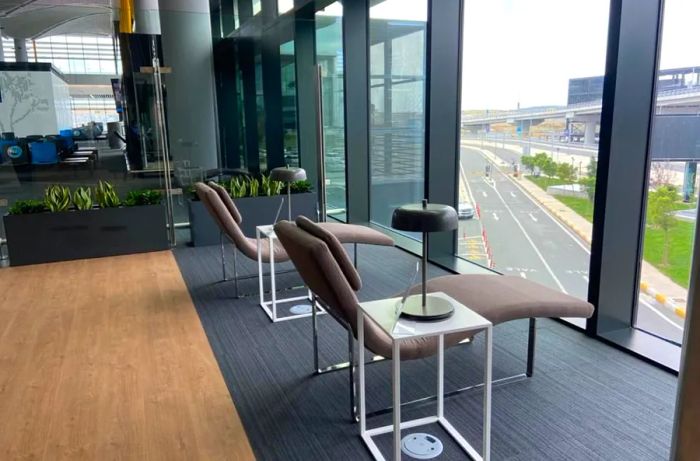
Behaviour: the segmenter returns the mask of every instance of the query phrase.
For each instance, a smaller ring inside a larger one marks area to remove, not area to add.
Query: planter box
[[[272,224],[283,197],[285,201],[279,215],[279,220],[287,219],[288,213],[287,208],[286,195],[238,198],[234,200],[243,218],[242,229],[245,235],[249,237],[255,237],[255,227],[262,225]],[[220,240],[220,233],[219,228],[210,215],[201,201],[189,200],[189,216],[191,236],[191,240],[194,246],[201,246],[219,244]],[[292,194],[292,217],[303,215],[315,221],[317,220],[317,195],[315,191],[306,193]]]
[[[4,215],[4,222],[11,266],[139,253],[169,249],[166,229],[165,210],[163,205],[152,205],[118,208],[113,208],[20,215]]]

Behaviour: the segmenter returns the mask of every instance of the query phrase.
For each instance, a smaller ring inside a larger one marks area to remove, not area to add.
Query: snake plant
[[[241,198],[247,196],[247,182],[245,178],[236,177],[231,179],[229,186],[229,191],[230,195],[234,198]]]
[[[262,195],[269,196],[280,195],[283,184],[282,182],[273,180],[271,178],[269,175],[262,175],[261,180]]]
[[[100,208],[111,208],[120,206],[121,202],[113,186],[108,182],[100,180],[97,185],[95,189],[95,198]]]
[[[47,208],[52,212],[58,212],[65,211],[71,206],[71,193],[68,187],[57,185],[52,185],[46,189],[44,201]]]
[[[78,210],[89,210],[93,207],[92,193],[90,188],[84,187],[79,187],[72,193],[72,199],[73,203]]]
[[[260,185],[260,181],[256,178],[254,178],[249,180],[248,184],[249,192],[248,196],[251,197],[257,197],[259,194]]]

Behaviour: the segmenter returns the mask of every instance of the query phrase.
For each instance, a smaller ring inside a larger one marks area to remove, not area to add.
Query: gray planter
[[[19,215],[4,215],[4,220],[10,263],[13,266],[120,255],[165,250],[169,248],[166,230],[165,210],[163,205],[142,206],[100,209]]]
[[[239,198],[233,199],[243,218],[242,229],[245,235],[249,237],[255,237],[255,227],[262,225],[272,224],[283,197],[285,201],[280,212],[278,220],[287,219],[288,213],[287,208],[286,195],[270,196]],[[189,216],[192,245],[201,246],[219,244],[220,240],[219,228],[201,201],[189,200]],[[292,194],[292,216],[304,215],[313,220],[317,221],[317,195],[314,191],[306,193]]]

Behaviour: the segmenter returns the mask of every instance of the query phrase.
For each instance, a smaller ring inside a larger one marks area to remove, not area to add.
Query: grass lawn
[[[670,241],[669,256],[669,264],[662,267],[663,248],[665,237],[662,231],[649,225],[646,226],[644,238],[644,259],[681,286],[687,288],[688,286],[692,246],[694,234],[694,222],[678,220],[677,224],[669,233],[668,237]],[[593,203],[584,198],[565,196],[553,196],[591,223],[593,218]],[[557,178],[527,176],[527,179],[546,191],[547,187],[564,184]],[[696,203],[680,203],[675,207],[679,210],[697,207]]]
[[[647,225],[644,240],[644,259],[653,265],[663,273],[668,276],[675,282],[685,288],[688,287],[694,229],[694,223],[679,220],[676,226],[669,233],[670,246],[669,251],[669,262],[668,266],[661,266],[665,236],[662,231]]]

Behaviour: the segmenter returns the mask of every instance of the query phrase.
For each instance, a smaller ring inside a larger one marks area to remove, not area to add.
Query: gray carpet
[[[660,460],[668,458],[677,378],[549,319],[538,321],[538,338],[535,376],[527,380],[494,388],[492,407],[492,460]],[[241,290],[255,295],[245,299],[234,299],[233,282],[219,283],[221,272],[217,247],[177,248],[175,255],[257,458],[261,460],[354,460],[371,459],[358,434],[358,427],[349,421],[349,402],[346,371],[313,377],[311,322],[308,318],[273,324],[257,305],[257,278],[240,283]],[[364,300],[390,296],[402,290],[415,263],[415,258],[395,248],[365,248],[360,254],[360,269],[365,285],[359,297]],[[497,326],[494,331],[494,379],[524,372],[528,321],[517,321]],[[482,344],[479,337],[474,344],[451,349],[446,352],[446,390],[480,382],[482,374]],[[477,449],[481,448],[481,392],[452,396],[445,404],[446,416]],[[434,393],[436,366],[434,358],[402,364],[402,396],[405,401]],[[367,406],[370,411],[391,405],[391,374],[389,361],[367,367]],[[320,317],[320,343],[322,363],[346,361],[346,337],[343,330],[327,315]],[[439,436],[446,445],[442,459],[462,459],[466,458],[438,428],[428,427],[427,431]],[[403,411],[404,419],[435,414],[432,404]],[[278,277],[278,286],[295,286],[301,282],[295,273]],[[368,426],[390,424],[390,414],[368,420]],[[244,264],[242,273],[255,273],[256,265],[239,257]],[[384,436],[377,441],[389,456],[390,439]],[[441,273],[440,269],[430,268],[433,276]]]

